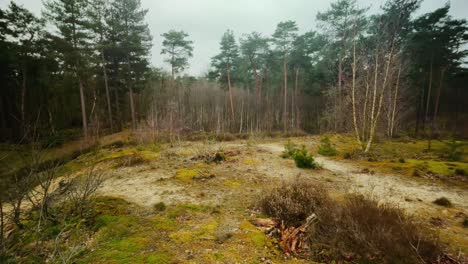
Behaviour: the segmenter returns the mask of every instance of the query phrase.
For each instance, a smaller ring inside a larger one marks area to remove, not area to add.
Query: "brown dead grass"
[[[432,263],[439,257],[443,255],[443,247],[439,242],[437,236],[422,224],[399,208],[389,204],[381,204],[371,197],[360,195],[347,195],[342,203],[331,199],[323,187],[305,179],[297,178],[291,181],[284,182],[277,187],[269,189],[260,199],[259,205],[263,213],[276,218],[288,225],[295,226],[303,224],[306,218],[313,213],[318,216],[319,221],[314,228],[308,229],[304,239],[310,247],[313,260],[324,262],[341,259],[342,260],[375,263]]]

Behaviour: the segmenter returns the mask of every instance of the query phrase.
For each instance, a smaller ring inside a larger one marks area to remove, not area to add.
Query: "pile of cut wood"
[[[302,253],[304,249],[308,248],[305,238],[306,234],[312,231],[318,221],[318,217],[314,214],[312,214],[306,219],[305,223],[298,227],[286,227],[283,223],[278,220],[269,218],[265,219],[261,219],[259,218],[252,221],[254,225],[265,231],[265,233],[278,238],[279,244],[280,247],[287,256],[298,254]]]

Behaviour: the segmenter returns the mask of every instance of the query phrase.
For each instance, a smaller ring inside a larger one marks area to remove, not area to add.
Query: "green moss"
[[[174,242],[179,243],[187,243],[193,241],[196,236],[197,235],[193,232],[185,231],[181,231],[170,234],[169,236]]]
[[[173,219],[166,216],[160,216],[154,219],[156,223],[153,225],[155,229],[162,231],[170,231],[177,230],[178,228],[177,222]]]
[[[199,212],[204,210],[205,208],[203,206],[194,204],[181,204],[177,205],[177,207],[190,211],[195,212]]]
[[[177,171],[176,176],[177,179],[185,182],[190,181],[199,174],[199,170],[195,169],[182,168]]]
[[[255,247],[260,248],[262,248],[266,246],[267,245],[267,241],[268,239],[263,232],[258,231],[256,232],[251,232],[248,234],[249,238]]]
[[[160,253],[154,253],[147,257],[146,262],[146,263],[151,264],[163,264],[170,263],[171,259],[172,261],[172,257],[171,255],[167,253],[162,252]]]
[[[224,180],[224,185],[229,186],[227,187],[233,188],[235,189],[240,187],[242,185],[239,182],[226,180],[225,182]]]

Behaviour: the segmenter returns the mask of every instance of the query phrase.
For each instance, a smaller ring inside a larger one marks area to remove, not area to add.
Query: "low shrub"
[[[308,216],[315,212],[323,210],[328,207],[331,202],[324,187],[311,182],[303,178],[298,177],[293,180],[284,182],[278,186],[272,188],[264,192],[264,195],[259,200],[258,206],[264,214],[280,219],[288,226],[298,226],[302,224]]]
[[[348,152],[347,152],[343,155],[344,159],[352,159],[352,154]]]
[[[226,160],[226,154],[225,156],[224,152],[216,152],[216,153],[213,158],[213,162],[218,163],[220,163]]]
[[[292,158],[295,154],[298,149],[298,146],[290,141],[289,139],[288,141],[284,146],[285,150],[282,152],[281,157],[286,159],[287,158]]]
[[[332,200],[327,192],[323,187],[305,179],[297,178],[295,180],[287,182],[266,191],[264,195],[259,199],[259,206],[262,212],[283,222],[287,226],[300,226],[310,214],[315,214],[319,220],[314,227],[307,229],[302,241],[308,245],[310,252],[304,254],[312,257],[313,261],[328,263],[344,261],[354,263],[434,263],[443,253],[443,248],[434,232],[408,215],[400,208],[387,204],[382,204],[373,198],[360,195],[349,195],[345,197],[343,202]]]
[[[458,168],[456,169],[455,170],[455,175],[463,176],[467,176],[466,172],[465,171],[465,170]]]
[[[302,168],[310,168],[314,169],[319,167],[315,162],[312,155],[306,149],[304,145],[300,148],[295,144],[288,140],[284,147],[286,149],[282,152],[281,157],[284,158],[292,158],[295,162],[297,167]]]
[[[318,153],[321,155],[326,156],[335,156],[337,155],[337,151],[335,147],[332,144],[329,137],[325,136],[320,140],[321,143],[318,149]]]
[[[463,154],[459,149],[460,148],[464,145],[463,142],[461,142],[457,141],[453,139],[447,142],[446,141],[447,148],[445,151],[446,158],[450,161],[458,161],[462,160]]]
[[[306,150],[305,146],[302,146],[302,148],[298,150],[294,153],[293,158],[298,168],[309,168],[313,169],[318,168],[318,167],[313,158],[312,154],[311,154]]]
[[[452,205],[451,201],[445,197],[442,197],[437,199],[436,200],[432,202],[437,205],[447,207],[451,207]]]
[[[465,217],[463,221],[462,222],[462,226],[466,228],[468,228],[468,217]]]
[[[159,202],[153,205],[153,209],[157,212],[161,212],[166,210],[167,207],[165,203],[163,202]]]

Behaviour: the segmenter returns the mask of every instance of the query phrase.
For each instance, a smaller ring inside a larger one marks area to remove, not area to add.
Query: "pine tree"
[[[235,39],[234,34],[232,30],[227,30],[222,37],[220,44],[221,53],[212,58],[212,67],[215,69],[212,73],[219,82],[223,84],[227,84],[229,95],[230,100],[231,118],[233,122],[235,118],[234,104],[233,100],[232,87],[232,70],[236,71],[238,67],[239,55],[239,49]]]
[[[165,60],[171,65],[171,73],[173,82],[176,74],[188,67],[188,59],[193,56],[193,41],[187,40],[188,34],[182,31],[171,30],[169,32],[162,34],[163,39],[163,48],[161,54],[167,55],[169,57]]]
[[[298,27],[294,21],[285,21],[278,24],[276,29],[273,35],[273,42],[275,43],[277,51],[281,54],[283,62],[283,129],[286,131],[288,128],[288,106],[287,102],[288,94],[288,62],[289,58],[292,48],[293,43],[297,36]]]
[[[145,22],[145,17],[148,11],[141,8],[140,0],[115,0],[110,11],[111,12],[109,24],[113,31],[115,40],[114,51],[119,55],[115,59],[117,63],[119,74],[123,75],[123,80],[128,91],[129,96],[132,126],[135,130],[137,121],[134,98],[134,91],[139,88],[145,74],[148,70],[148,59],[152,38],[148,26]]]
[[[87,4],[87,0],[49,0],[44,2],[45,8],[45,16],[56,28],[57,39],[59,44],[57,47],[60,53],[64,66],[64,71],[72,72],[75,76],[78,82],[80,95],[82,118],[83,132],[86,139],[88,136],[88,128],[86,107],[84,86],[88,75],[90,54],[90,41],[91,35],[86,13]]]

